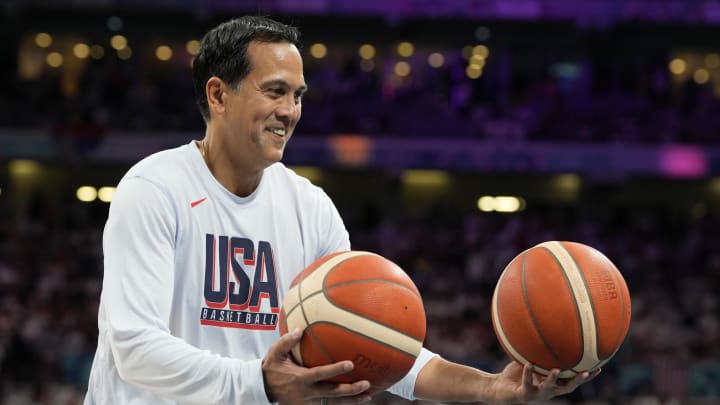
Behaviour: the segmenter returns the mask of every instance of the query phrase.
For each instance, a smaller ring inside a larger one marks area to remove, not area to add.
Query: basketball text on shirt
[[[205,325],[251,329],[272,330],[276,328],[280,308],[276,272],[272,247],[268,241],[260,241],[256,244],[248,238],[206,234],[205,240],[206,252],[204,283],[204,298],[205,306],[201,307],[200,324]]]

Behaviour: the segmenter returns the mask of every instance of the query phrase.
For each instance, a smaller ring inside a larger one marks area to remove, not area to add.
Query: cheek
[[[293,120],[292,124],[292,128],[294,128],[297,126],[298,122],[301,118],[302,114],[302,106],[300,105],[299,104],[296,108],[296,114]]]

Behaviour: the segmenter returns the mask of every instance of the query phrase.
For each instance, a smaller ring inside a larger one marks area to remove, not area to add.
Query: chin
[[[267,157],[268,165],[276,163],[281,161],[283,157],[283,153],[281,150],[280,152],[269,154]]]

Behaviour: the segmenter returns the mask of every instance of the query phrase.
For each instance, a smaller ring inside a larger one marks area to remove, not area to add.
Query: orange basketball
[[[504,350],[510,357],[523,364],[529,362],[536,366],[536,371],[546,375],[553,367],[561,370],[560,378],[568,378],[582,372],[595,370],[610,360],[620,347],[628,331],[631,314],[631,305],[629,292],[623,276],[609,259],[596,249],[580,243],[561,241],[548,241],[527,249],[515,257],[504,270],[496,286],[492,303],[492,319],[496,335]]]
[[[296,328],[304,331],[301,341],[292,351],[293,358],[300,364],[309,367],[332,363],[343,360],[352,360],[355,367],[350,373],[333,378],[332,382],[352,382],[365,379],[371,383],[370,394],[383,391],[404,377],[411,368],[422,347],[426,332],[426,322],[424,309],[420,293],[408,275],[392,261],[373,253],[360,251],[349,251],[332,254],[317,260],[296,277],[285,297],[280,317],[280,332],[284,334]]]

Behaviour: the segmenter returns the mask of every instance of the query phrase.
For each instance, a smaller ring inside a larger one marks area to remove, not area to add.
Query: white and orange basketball
[[[520,253],[506,266],[495,288],[492,303],[492,319],[496,335],[506,353],[521,364],[532,363],[540,374],[547,374],[551,368],[561,369],[560,378],[569,378],[581,372],[595,370],[612,358],[619,348],[628,332],[631,314],[631,305],[629,292],[623,276],[609,259],[596,249],[580,243],[561,241],[549,241],[537,245]]]
[[[377,254],[361,251],[349,251],[332,254],[317,260],[296,277],[285,297],[280,317],[280,332],[284,334],[296,328],[304,331],[300,343],[293,348],[292,355],[299,364],[311,367],[347,360],[353,361],[355,366],[350,373],[334,378],[332,382],[352,382],[367,379],[371,384],[370,395],[385,390],[407,374],[420,352],[426,333],[426,322],[424,309],[420,293],[408,275],[393,262]]]

